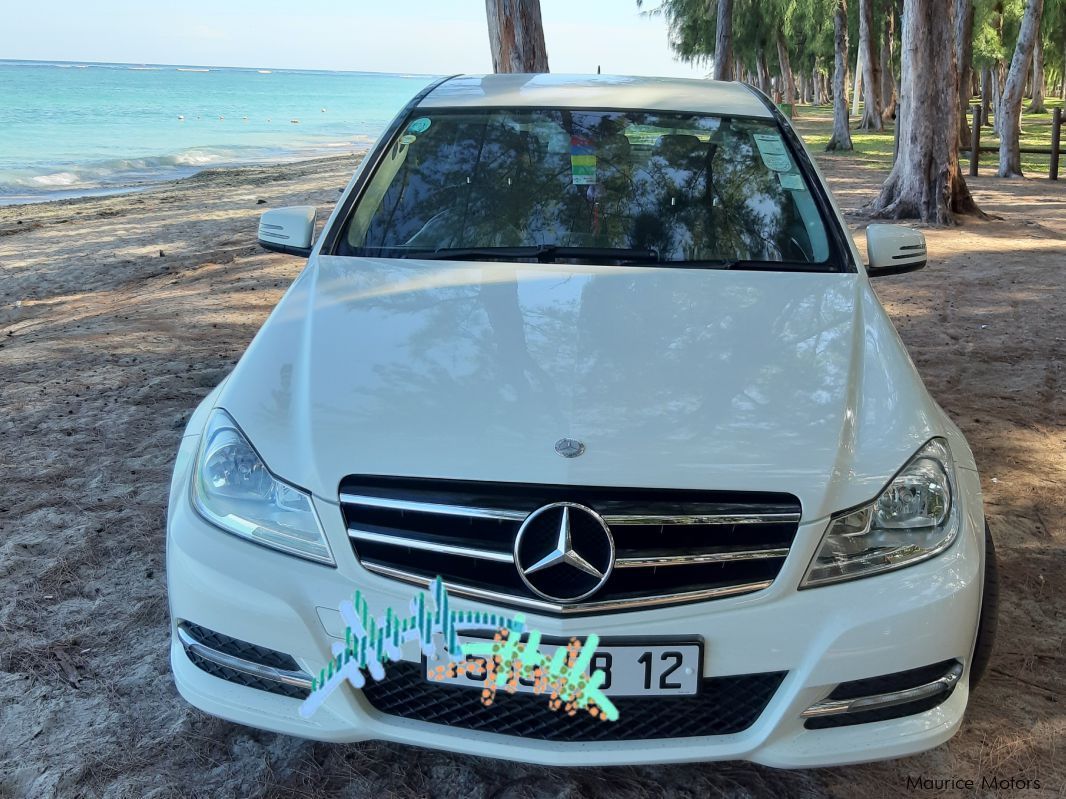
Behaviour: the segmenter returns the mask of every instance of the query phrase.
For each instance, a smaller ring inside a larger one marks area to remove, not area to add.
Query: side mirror
[[[889,224],[870,224],[866,229],[868,260],[867,274],[871,277],[892,275],[918,270],[927,264],[927,252],[924,236],[921,232],[904,226]]]
[[[296,206],[270,210],[261,215],[258,231],[258,244],[268,250],[305,257],[309,256],[312,250],[316,211],[314,206]]]

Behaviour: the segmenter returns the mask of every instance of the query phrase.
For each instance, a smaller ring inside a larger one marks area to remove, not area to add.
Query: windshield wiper
[[[443,248],[432,250],[413,250],[402,253],[402,257],[432,260],[486,260],[531,259],[544,263],[559,259],[587,259],[595,261],[607,261],[627,263],[658,263],[660,259],[658,252],[652,249],[636,249],[601,247],[586,247],[551,245],[539,246],[497,247]]]

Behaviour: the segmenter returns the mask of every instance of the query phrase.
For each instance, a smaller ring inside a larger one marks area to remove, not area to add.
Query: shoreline
[[[365,156],[374,143],[370,141],[365,148],[348,150],[343,153],[324,154],[280,160],[252,161],[245,163],[221,165],[207,165],[181,177],[169,178],[124,186],[104,187],[83,190],[73,189],[69,192],[55,192],[67,195],[48,198],[27,198],[9,201],[0,194],[0,212],[16,209],[43,207],[54,207],[65,204],[147,194],[163,189],[176,187],[215,175],[227,175],[231,176],[270,169],[283,169],[294,166],[334,163],[348,159],[360,159]]]

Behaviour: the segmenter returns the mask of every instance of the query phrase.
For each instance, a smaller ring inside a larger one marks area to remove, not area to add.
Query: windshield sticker
[[[508,617],[486,611],[452,611],[442,578],[437,577],[431,585],[432,600],[422,591],[410,600],[410,616],[402,618],[389,607],[382,618],[372,618],[364,595],[357,589],[351,601],[343,601],[338,609],[346,624],[345,643],[333,642],[331,659],[312,681],[311,692],[298,709],[303,718],[310,718],[326,699],[346,681],[359,690],[366,685],[365,669],[375,681],[386,678],[384,663],[402,660],[401,645],[416,639],[426,660],[426,678],[439,680],[472,668],[485,675],[484,688],[480,693],[482,705],[491,706],[499,686],[514,694],[519,678],[533,678],[537,693],[548,692],[550,709],[563,709],[572,717],[579,708],[602,720],[618,720],[618,709],[599,689],[608,680],[603,670],[587,671],[600,638],[589,634],[584,645],[576,638],[549,658],[539,651],[541,634],[530,630],[527,643],[520,640],[526,629],[523,613]],[[493,640],[459,644],[458,631],[496,631]]]
[[[410,134],[406,134],[399,139],[400,144],[405,145],[409,145],[415,142],[417,138],[417,136]]]
[[[789,172],[792,168],[791,161],[788,156],[784,143],[780,135],[776,134],[752,134],[764,164],[770,169],[777,172]]]
[[[801,176],[796,173],[779,173],[778,178],[782,187],[787,190],[796,191],[806,191],[806,187]]]
[[[422,117],[412,121],[408,127],[408,131],[415,134],[420,134],[428,130],[432,123],[429,118]]]
[[[588,140],[578,136],[572,136],[570,146],[572,177],[572,184],[577,185],[591,185],[597,183],[597,160],[593,146]]]

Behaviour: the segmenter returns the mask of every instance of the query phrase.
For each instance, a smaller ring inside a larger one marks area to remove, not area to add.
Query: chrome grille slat
[[[587,601],[575,604],[556,604],[537,599],[519,597],[446,580],[444,583],[450,595],[518,606],[535,610],[566,615],[628,609],[637,609],[739,595],[765,589],[773,582],[769,580],[740,585],[720,587],[682,593],[626,599],[599,601]],[[361,564],[371,572],[426,588],[433,579],[369,560],[364,559]]]
[[[691,524],[710,525],[730,525],[798,522],[800,516],[797,512],[783,514],[749,514],[731,515],[727,514],[687,515],[630,515],[604,514],[603,519],[609,525],[687,525]]]
[[[340,501],[345,504],[404,511],[474,518],[520,521],[527,516],[528,512],[444,504],[403,500],[383,497],[373,497],[350,494],[340,494]]]
[[[577,614],[649,607],[743,595],[769,587],[784,562],[799,524],[801,507],[794,496],[771,493],[494,483],[380,476],[350,477],[343,480],[338,495],[352,547],[363,566],[375,574],[423,586],[439,574],[455,595],[554,614]],[[533,592],[515,567],[515,538],[526,517],[547,505],[568,502],[590,508],[604,520],[614,538],[616,556],[605,583],[584,601],[551,600]]]
[[[785,558],[789,552],[788,548],[746,550],[725,552],[699,553],[669,556],[655,555],[642,556],[638,555],[632,555],[616,558],[615,568],[644,568],[668,566],[706,564],[715,563],[723,563],[746,560],[755,560]]]
[[[507,563],[513,563],[513,553],[452,545],[412,538],[349,528],[348,533],[349,537],[358,541],[367,541],[401,547],[407,547],[449,555],[456,555],[478,559]]]
[[[713,563],[748,560],[783,558],[788,554],[788,548],[696,553],[681,555],[663,555],[632,553],[616,558],[615,568],[638,568]],[[513,553],[479,548],[453,545],[413,538],[350,528],[347,534],[356,541],[366,541],[399,547],[407,547],[447,555],[454,555],[504,563],[514,563]]]

